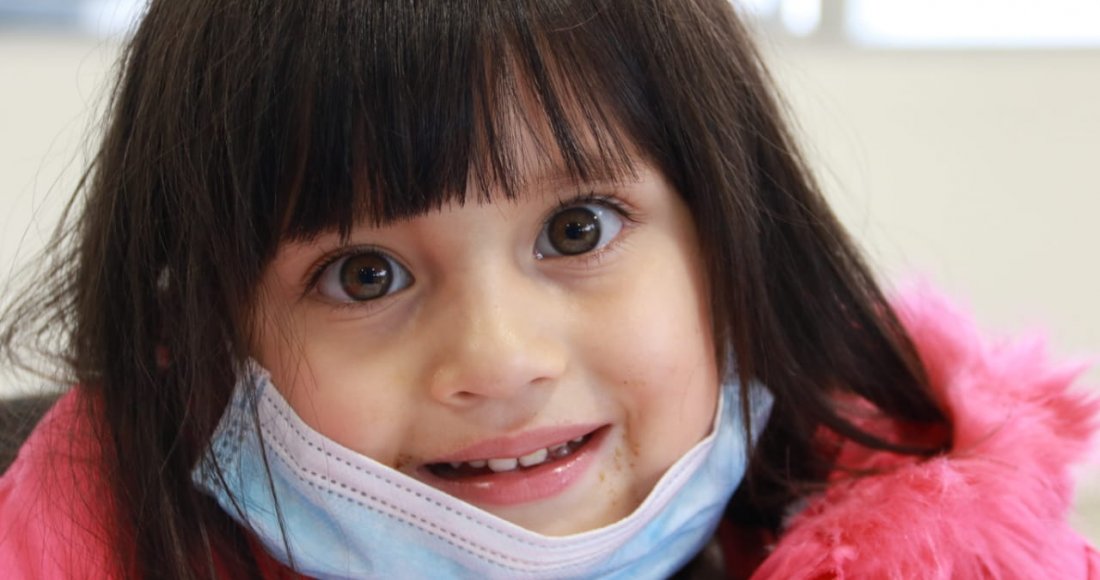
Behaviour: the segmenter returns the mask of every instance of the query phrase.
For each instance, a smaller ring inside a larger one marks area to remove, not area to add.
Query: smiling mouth
[[[489,475],[523,471],[557,463],[567,459],[583,448],[600,429],[574,439],[536,450],[518,457],[509,457],[489,458],[457,462],[430,463],[425,466],[430,473],[442,479],[453,480]]]

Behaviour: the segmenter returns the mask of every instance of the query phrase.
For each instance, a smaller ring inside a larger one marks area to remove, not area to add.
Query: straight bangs
[[[300,134],[283,167],[293,167],[278,199],[262,205],[278,208],[278,230],[283,239],[305,239],[333,229],[345,237],[356,223],[382,224],[428,212],[450,202],[487,202],[498,196],[513,199],[533,175],[554,174],[577,184],[595,180],[615,181],[634,175],[636,159],[660,160],[656,123],[646,102],[645,83],[637,59],[638,33],[612,21],[598,2],[423,3],[409,9],[326,9],[319,2],[301,37],[308,46],[294,48],[312,69],[299,102]]]

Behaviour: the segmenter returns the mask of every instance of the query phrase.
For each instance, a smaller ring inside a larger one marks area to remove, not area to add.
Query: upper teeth
[[[578,444],[584,441],[584,437],[579,437],[568,442],[547,448],[541,448],[519,457],[505,458],[493,458],[485,460],[473,460],[466,462],[450,462],[450,466],[456,470],[464,464],[476,469],[487,467],[494,472],[506,472],[515,470],[519,467],[532,467],[543,463],[551,459],[558,459],[569,455]]]
[[[518,465],[518,460],[515,458],[496,458],[488,460],[489,469],[495,472],[502,472],[515,470]]]
[[[524,467],[528,467],[540,464],[546,461],[548,457],[548,449],[543,448],[518,458],[518,463]]]

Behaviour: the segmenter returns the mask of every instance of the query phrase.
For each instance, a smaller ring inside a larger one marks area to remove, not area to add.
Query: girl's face
[[[629,515],[673,463],[709,432],[716,407],[718,384],[706,287],[692,217],[675,191],[657,170],[639,161],[636,179],[579,184],[533,170],[516,200],[447,205],[438,211],[378,228],[361,225],[343,243],[335,233],[302,243],[283,243],[264,276],[255,357],[271,372],[274,383],[304,421],[334,441],[530,530],[550,535],[564,535],[599,528]]]

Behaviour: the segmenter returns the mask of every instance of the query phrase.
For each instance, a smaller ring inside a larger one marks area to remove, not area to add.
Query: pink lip
[[[585,444],[568,457],[530,468],[457,479],[446,479],[436,476],[423,464],[417,471],[418,477],[426,483],[448,494],[473,504],[505,506],[530,502],[558,495],[578,481],[595,461],[610,429],[606,427],[597,429]],[[464,461],[494,457],[514,457],[592,433],[596,426],[578,430],[572,429],[563,437],[559,429],[548,440],[546,434],[553,430],[542,430],[524,434],[514,439],[499,439],[477,444],[447,458],[446,461]]]
[[[457,462],[496,458],[519,457],[540,449],[558,445],[588,434],[599,428],[601,424],[587,424],[538,428],[514,436],[497,438],[479,442],[448,455],[428,462],[433,463]]]

